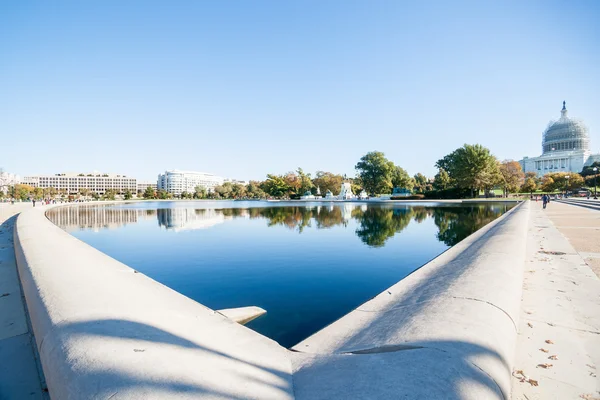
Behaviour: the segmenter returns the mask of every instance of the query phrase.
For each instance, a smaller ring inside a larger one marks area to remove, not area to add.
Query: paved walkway
[[[28,325],[22,293],[17,272],[13,243],[13,227],[17,213],[24,209],[31,207],[31,203],[12,205],[0,202],[0,400],[25,399],[44,399],[48,397],[40,380],[41,371],[34,355],[33,338]]]
[[[600,210],[596,210],[585,207],[551,202],[546,211],[547,214],[558,229],[569,241],[572,245],[598,277],[600,277]],[[579,201],[582,205],[600,207],[598,201],[589,200],[591,201]]]
[[[521,313],[513,382],[513,399],[525,400],[544,399],[577,399],[600,400],[600,303],[600,281],[583,259],[592,259],[587,253],[600,252],[599,232],[600,224],[600,211],[594,211],[575,206],[551,202],[545,211],[540,202],[532,202],[529,228]]]

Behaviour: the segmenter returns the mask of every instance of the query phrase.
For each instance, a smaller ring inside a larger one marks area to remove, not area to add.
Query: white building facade
[[[571,172],[580,173],[584,167],[590,165],[596,161],[600,161],[600,154],[592,154],[590,150],[590,142],[588,129],[581,121],[569,118],[567,115],[566,103],[564,101],[560,119],[556,121],[551,121],[547,128],[543,133],[542,148],[542,155],[538,157],[525,157],[520,162],[523,172],[534,172],[539,176],[554,172]]]
[[[69,194],[78,194],[83,189],[102,195],[110,189],[114,190],[119,194],[123,194],[129,191],[134,194],[137,189],[137,180],[123,175],[90,173],[92,174],[84,174],[62,173],[64,174],[31,176],[25,177],[21,183],[34,187],[38,187],[43,189],[54,188],[59,191],[65,191]]]
[[[143,192],[149,187],[151,187],[155,192],[157,189],[157,183],[155,182],[138,182],[137,185],[137,192]]]
[[[224,178],[209,173],[189,171],[172,170],[158,175],[157,188],[159,190],[164,190],[176,196],[180,196],[182,192],[194,193],[197,186],[204,187],[208,192],[213,191],[216,186],[221,186],[224,182]]]

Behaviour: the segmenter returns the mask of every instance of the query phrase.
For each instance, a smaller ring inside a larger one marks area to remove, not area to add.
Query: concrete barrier
[[[289,350],[283,348],[273,341],[170,289],[83,243],[52,224],[43,214],[48,208],[28,210],[18,218],[15,233],[15,247],[20,275],[51,397],[55,399],[250,398],[272,399],[421,398],[469,399],[508,398],[521,291],[529,204],[525,202],[480,230],[359,308]]]
[[[510,378],[514,356],[522,290],[529,203],[523,204],[481,229],[398,283],[337,321],[295,346],[294,375],[297,397],[323,399],[337,397],[351,398],[352,393],[366,392],[373,398],[392,398],[394,392],[419,394],[415,398],[505,399],[510,397]]]
[[[273,341],[174,291],[87,245],[52,224],[43,214],[49,207],[42,207],[23,212],[17,220],[14,243],[21,281],[50,395],[54,399],[247,398],[292,399],[291,364],[286,350]]]

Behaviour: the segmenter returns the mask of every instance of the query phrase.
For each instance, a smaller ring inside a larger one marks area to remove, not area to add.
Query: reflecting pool
[[[247,326],[289,347],[334,321],[398,281],[419,267],[513,207],[515,203],[471,203],[467,204],[407,203],[329,203],[206,201],[184,202],[144,202],[114,205],[87,205],[57,208],[46,213],[50,220],[76,237],[118,260],[183,294],[213,309],[230,308],[255,305],[268,310],[266,314],[251,322]]]

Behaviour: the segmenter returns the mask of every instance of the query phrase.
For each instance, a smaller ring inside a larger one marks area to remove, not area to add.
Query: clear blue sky
[[[562,101],[566,100],[570,115],[584,119],[591,132],[593,151],[600,152],[600,2],[594,1],[307,1],[39,1],[13,0],[0,3],[0,168],[19,174],[102,171],[120,173],[149,180],[165,169],[201,170],[239,179],[263,179],[268,172],[281,173],[301,167],[306,171],[323,170],[354,175],[354,165],[365,152],[378,149],[411,173],[435,174],[434,162],[463,143],[482,143],[500,159],[540,155],[541,134],[550,119],[558,119]]]

